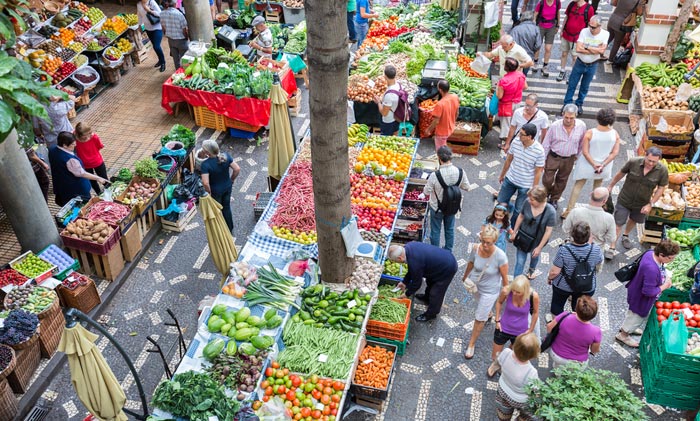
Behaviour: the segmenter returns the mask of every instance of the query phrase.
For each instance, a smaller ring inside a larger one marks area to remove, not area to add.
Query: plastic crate
[[[396,346],[396,355],[403,356],[406,350],[409,341],[408,338],[410,327],[410,322],[408,326],[407,325],[406,335],[403,341],[397,341],[388,339],[369,336],[366,336],[366,339],[369,341],[377,342]]]
[[[354,373],[350,389],[356,396],[374,399],[385,400],[388,396],[388,392],[390,388],[391,379],[396,366],[397,345],[367,340],[365,347],[370,346],[379,346],[393,352],[393,358],[386,389],[381,389],[354,383]],[[363,362],[358,360],[355,364],[363,364]]]
[[[193,106],[194,113],[195,119],[195,123],[197,126],[215,129],[215,130],[224,131],[226,130],[225,117],[210,110],[204,106]]]
[[[684,302],[689,301],[689,296],[687,291],[683,291],[679,290],[674,287],[672,287],[663,291],[660,296],[658,301],[666,302],[670,302],[675,301]]]
[[[257,192],[255,202],[253,203],[254,215],[256,220],[258,220],[269,204],[270,201],[274,195],[274,192]]]
[[[401,341],[406,337],[406,334],[410,320],[411,308],[411,300],[394,298],[393,300],[407,306],[407,311],[404,323],[394,323],[394,324],[370,319],[367,323],[367,335],[374,337],[377,337]]]
[[[48,270],[34,277],[30,277],[30,276],[16,269],[16,263],[20,262],[24,259],[31,254],[35,254],[31,251],[28,251],[13,260],[9,262],[9,266],[14,269],[21,274],[33,280],[38,284],[47,279],[57,272],[57,267],[44,259],[40,258],[53,266]]]
[[[296,24],[300,23],[305,20],[305,8],[290,8],[283,5],[283,9],[284,21],[287,24]]]
[[[256,133],[257,132],[252,132],[233,128],[229,128],[229,135],[233,138],[247,139],[251,139],[255,137]]]
[[[111,249],[116,245],[117,245],[121,237],[121,232],[118,228],[113,226],[114,230],[112,234],[107,238],[103,244],[70,237],[61,233],[61,238],[65,246],[69,248],[103,256],[108,254]]]
[[[676,224],[683,219],[684,214],[684,210],[666,210],[661,208],[653,207],[652,208],[648,216],[648,220],[652,221],[663,222],[671,223]]]
[[[697,220],[687,219],[684,217],[681,221],[678,228],[681,230],[693,229],[700,228],[700,220]]]
[[[262,126],[258,126],[249,124],[241,121],[229,118],[230,117],[223,116],[225,127],[254,133],[258,131]]]
[[[57,272],[53,277],[59,280],[64,280],[70,272],[80,269],[80,265],[78,260],[73,258],[62,250],[62,249],[53,244],[50,244],[39,253],[38,256],[47,261],[57,266]]]

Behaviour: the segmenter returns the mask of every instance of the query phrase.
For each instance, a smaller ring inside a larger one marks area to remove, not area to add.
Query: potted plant
[[[649,420],[643,410],[644,403],[632,393],[618,374],[605,370],[589,368],[580,364],[572,363],[552,370],[553,375],[544,381],[538,380],[534,381],[527,386],[528,400],[528,407],[531,413],[541,420],[556,421],[565,419],[572,421],[605,420],[609,421],[642,420]]]

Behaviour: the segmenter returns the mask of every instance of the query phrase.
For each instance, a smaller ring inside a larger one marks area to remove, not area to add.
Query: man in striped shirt
[[[575,162],[582,149],[582,140],[586,131],[586,124],[581,120],[576,119],[577,107],[573,104],[567,104],[564,108],[564,118],[555,122],[549,128],[542,144],[546,158],[544,173],[542,182],[548,193],[548,202],[557,210],[558,202],[566,186]]]
[[[537,128],[534,124],[528,123],[522,126],[517,137],[511,143],[508,154],[499,178],[501,186],[497,199],[498,203],[508,203],[516,192],[515,208],[511,218],[511,225],[513,226],[527,196],[528,191],[539,184],[545,164],[545,154],[542,145],[534,140],[537,133]]]

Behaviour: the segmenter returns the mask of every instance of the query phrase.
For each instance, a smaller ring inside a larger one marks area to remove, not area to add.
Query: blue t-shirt
[[[201,174],[209,174],[209,182],[212,195],[219,195],[228,190],[231,189],[232,183],[229,173],[229,168],[233,160],[229,154],[225,153],[226,160],[220,163],[216,157],[206,159],[201,165]]]
[[[357,0],[357,6],[355,19],[358,24],[364,24],[368,23],[368,19],[366,18],[362,18],[360,8],[363,7],[365,8],[365,13],[371,13],[368,0]]]

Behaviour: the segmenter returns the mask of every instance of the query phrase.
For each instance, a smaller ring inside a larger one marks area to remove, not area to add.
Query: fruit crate
[[[86,285],[80,285],[72,290],[62,284],[57,286],[56,290],[63,307],[70,308],[75,308],[87,314],[95,307],[101,303],[101,299],[96,286],[93,280],[87,277],[88,281]]]
[[[50,244],[39,253],[39,257],[57,266],[57,272],[53,277],[59,280],[62,280],[66,278],[70,272],[78,270],[80,267],[78,260],[73,258],[56,245]]]
[[[667,210],[662,208],[656,207],[652,207],[647,219],[651,221],[662,222],[673,224],[677,224],[683,219],[684,213],[684,209],[678,210]]]
[[[60,236],[66,248],[84,251],[88,253],[100,255],[107,255],[112,248],[118,243],[121,236],[121,230],[116,226],[111,225],[114,230],[110,236],[105,240],[103,244],[100,244],[96,242],[88,241],[77,238],[73,238],[68,235],[65,235],[63,231]]]
[[[25,259],[29,254],[34,255],[33,251],[28,251],[15,259],[9,262],[10,267],[16,270],[21,274],[30,278],[34,280],[38,284],[42,282],[55,274],[58,270],[57,266],[40,257],[38,258],[51,265],[51,267],[44,272],[38,275],[33,277],[28,274],[21,271],[16,268],[16,265]]]
[[[194,113],[195,119],[195,123],[197,126],[209,128],[221,131],[226,131],[225,116],[218,114],[210,110],[205,106],[193,106]]]
[[[452,134],[448,137],[447,141],[458,144],[462,144],[462,143],[479,145],[481,138],[481,123],[462,122],[458,122]]]
[[[185,212],[181,212],[178,217],[177,221],[171,221],[161,217],[161,226],[162,230],[167,231],[180,233],[184,231],[186,226],[188,225],[197,212],[196,206],[192,206],[192,208]]]
[[[480,142],[474,143],[475,144],[456,143],[452,141],[448,140],[447,144],[453,152],[464,155],[477,156],[479,151]]]
[[[665,223],[663,222],[647,220],[644,225],[640,242],[646,242],[652,244],[658,244],[665,235],[664,230]]]
[[[394,345],[396,348],[396,355],[402,356],[405,354],[406,348],[409,342],[408,338],[410,329],[410,321],[406,330],[406,334],[403,340],[399,341],[382,338],[374,337],[367,335],[366,338],[367,340],[384,344]]]
[[[685,230],[692,229],[700,228],[700,220],[694,219],[687,219],[684,217],[679,224],[678,228],[681,230]]]
[[[351,392],[357,397],[384,400],[388,397],[388,393],[393,375],[396,365],[397,345],[373,341],[368,339],[362,349],[368,346],[378,346],[384,348],[393,353],[393,356],[388,380],[386,388],[382,389],[355,383],[354,379],[355,377],[355,370],[352,370],[352,381],[350,387]],[[365,362],[359,360],[355,363],[357,367]]]
[[[649,139],[644,136],[643,139],[643,146],[645,150],[655,147],[661,149],[663,155],[686,155],[690,148],[691,144],[690,140],[682,141],[660,140],[656,139]]]
[[[409,203],[403,203],[397,216],[398,218],[406,220],[419,221],[424,221],[426,217],[427,213],[427,202],[413,202]],[[417,216],[410,215],[406,215],[404,209],[408,207],[415,208],[418,212]]]
[[[224,125],[227,128],[231,128],[248,132],[256,133],[262,126],[257,126],[253,125],[237,120],[225,116],[221,116],[223,117]]]
[[[69,248],[70,255],[79,260],[84,273],[88,275],[95,274],[99,277],[113,282],[119,275],[124,267],[125,262],[121,247],[114,247],[105,255],[96,254],[80,250]]]
[[[424,225],[424,221],[412,221],[401,219],[396,219],[393,234],[393,239],[405,239],[411,241],[421,241],[425,238],[426,230]],[[420,228],[413,230],[409,230],[408,227],[415,224],[420,226]]]
[[[692,116],[688,114],[680,115],[667,115],[660,112],[651,111],[647,119],[647,133],[650,139],[655,140],[665,140],[684,141],[689,142],[692,138],[693,133],[695,129]],[[678,126],[682,126],[685,130],[680,133],[669,133],[661,132],[656,129],[661,117],[665,119],[669,126],[673,125]]]
[[[686,206],[683,218],[687,223],[689,220],[693,220],[696,224],[700,225],[700,207],[695,207],[687,205]],[[682,186],[682,194],[683,198],[687,197],[687,190],[685,186]]]
[[[154,178],[146,178],[135,175],[131,180],[123,193],[115,199],[118,203],[126,204],[133,208],[134,215],[133,218],[136,219],[136,217],[143,214],[159,197],[162,190],[161,182]],[[157,188],[147,202],[143,203],[139,203],[136,205],[124,203],[130,188],[137,182],[144,182],[157,183]]]
[[[393,300],[406,306],[407,307],[407,311],[405,319],[403,323],[388,323],[370,319],[367,323],[367,335],[374,337],[377,337],[399,341],[405,338],[408,325],[410,321],[411,305],[411,300],[394,298]]]

